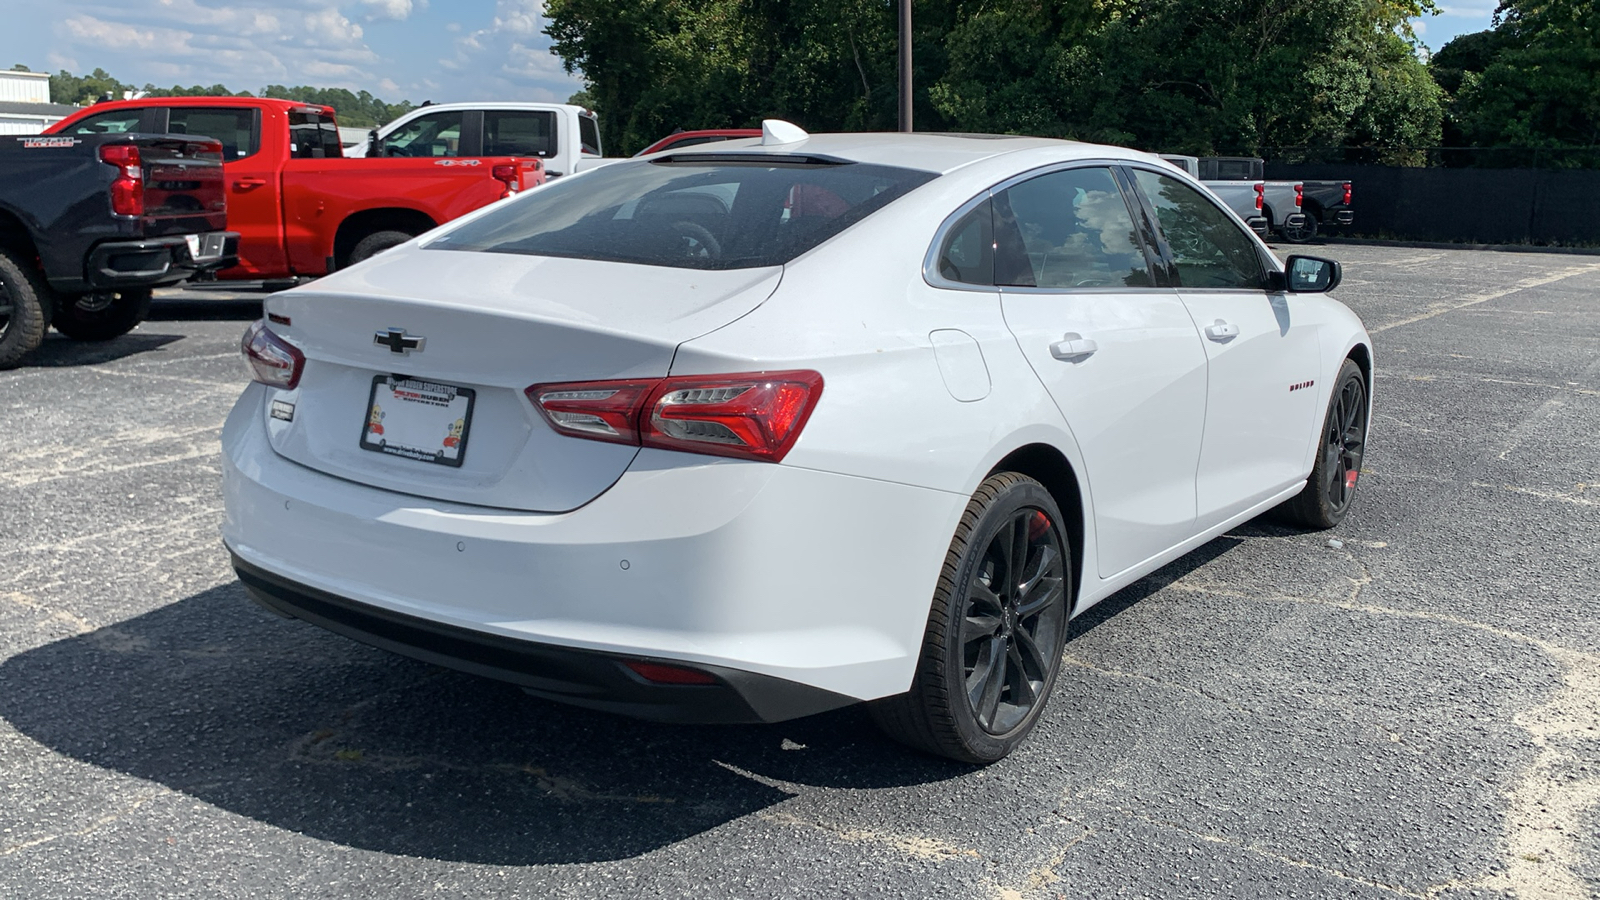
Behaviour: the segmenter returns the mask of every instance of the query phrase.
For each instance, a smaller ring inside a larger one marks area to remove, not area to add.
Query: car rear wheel
[[[889,736],[918,749],[963,762],[988,764],[1007,756],[1032,730],[1041,714],[1059,672],[1068,624],[1071,587],[1070,552],[1059,509],[1048,491],[1036,481],[1018,473],[999,473],[984,480],[969,502],[952,541],[937,584],[917,670],[909,693],[878,700],[868,706],[875,721]]]
[[[403,231],[393,230],[384,230],[369,235],[356,244],[350,254],[347,265],[353,265],[410,240],[414,235]]]
[[[1278,517],[1291,524],[1319,530],[1334,527],[1344,519],[1353,504],[1364,454],[1368,420],[1368,397],[1365,379],[1359,366],[1353,360],[1345,359],[1331,398],[1320,437],[1318,457],[1301,493],[1278,507]]]
[[[49,324],[51,295],[48,285],[29,259],[13,250],[0,250],[0,369],[12,368],[41,343]]]
[[[71,338],[82,341],[106,341],[128,333],[148,316],[153,292],[148,287],[118,291],[107,291],[65,296],[58,305],[51,322],[58,331]]]

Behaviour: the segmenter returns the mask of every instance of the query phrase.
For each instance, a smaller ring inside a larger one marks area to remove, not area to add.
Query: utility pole
[[[912,106],[912,0],[899,0],[899,132],[913,132]]]

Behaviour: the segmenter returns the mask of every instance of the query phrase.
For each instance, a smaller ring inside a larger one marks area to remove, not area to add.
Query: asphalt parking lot
[[[1326,245],[1347,266],[1340,296],[1375,332],[1375,422],[1358,505],[1338,530],[1306,535],[1258,522],[1236,530],[1108,600],[1077,621],[1062,681],[1034,738],[1004,762],[980,771],[918,756],[880,738],[857,709],[762,728],[656,726],[552,705],[503,686],[389,655],[265,612],[244,599],[220,542],[218,431],[245,378],[236,346],[263,295],[211,290],[166,293],[137,332],[102,346],[51,336],[30,366],[0,376],[0,897],[1024,897],[1571,898],[1600,894],[1600,257]]]

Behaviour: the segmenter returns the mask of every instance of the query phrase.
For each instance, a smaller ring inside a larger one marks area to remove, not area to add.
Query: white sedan
[[[662,721],[775,722],[865,700],[891,736],[933,753],[977,763],[1001,759],[1035,726],[1056,679],[1071,616],[1244,521],[1269,511],[1314,529],[1337,525],[1353,501],[1370,416],[1371,341],[1353,312],[1324,295],[1341,277],[1333,261],[1291,256],[1286,267],[1198,182],[1154,157],[1125,149],[1033,138],[918,134],[812,134],[772,121],[761,137],[617,163],[496,204],[350,269],[269,299],[242,348],[255,374],[223,430],[226,541],[242,584],[263,605],[375,646],[516,684],[541,697]]]

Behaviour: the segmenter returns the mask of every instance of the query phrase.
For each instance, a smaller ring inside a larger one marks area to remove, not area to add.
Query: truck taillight
[[[1295,184],[1295,204],[1297,208],[1303,206],[1304,200],[1304,184]]]
[[[517,191],[520,186],[517,166],[508,164],[492,166],[492,176],[506,185],[508,191],[513,192]]]
[[[1343,185],[1343,205],[1350,205],[1352,201],[1352,183],[1346,181]]]
[[[251,371],[253,380],[274,387],[292,391],[298,384],[305,364],[305,356],[300,350],[271,331],[263,320],[256,320],[241,339],[241,350]]]
[[[533,385],[525,392],[555,430],[569,436],[648,447],[773,462],[781,461],[793,446],[822,393],[823,377],[815,371],[785,371],[781,372],[671,377],[652,380],[625,380]]]
[[[1263,183],[1258,183],[1254,184],[1255,196],[1255,206],[1256,210],[1260,211],[1264,209],[1264,192],[1265,188]]]
[[[99,147],[99,157],[102,162],[117,167],[118,174],[109,187],[112,209],[115,214],[126,216],[142,216],[144,212],[144,184],[140,151],[138,147],[130,144],[110,144]]]

